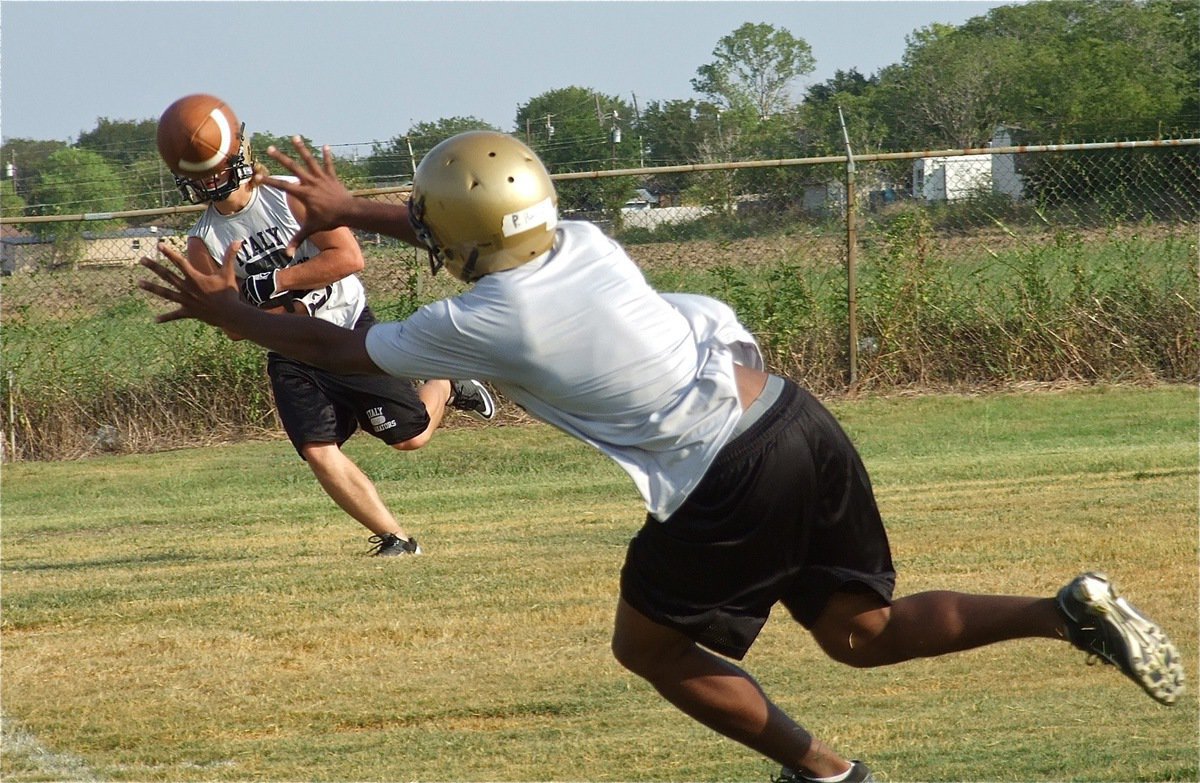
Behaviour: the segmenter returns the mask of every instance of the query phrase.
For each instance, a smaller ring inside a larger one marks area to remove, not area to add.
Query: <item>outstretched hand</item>
[[[345,217],[353,207],[354,198],[337,176],[330,147],[323,146],[323,163],[318,162],[298,135],[291,138],[300,162],[293,159],[272,145],[265,150],[268,155],[299,179],[299,183],[281,179],[258,172],[253,177],[254,184],[266,184],[281,190],[298,200],[305,208],[301,226],[288,244],[287,253],[293,255],[305,239],[315,233],[333,229],[345,224]]]
[[[156,321],[160,323],[181,319],[194,318],[216,326],[227,326],[231,315],[244,306],[240,300],[236,278],[236,257],[242,245],[241,240],[231,243],[226,252],[222,265],[216,272],[206,273],[199,270],[167,242],[158,243],[157,250],[172,262],[178,273],[153,258],[142,257],[140,263],[168,285],[161,285],[145,279],[138,282],[140,288],[177,305],[176,309],[157,316]]]

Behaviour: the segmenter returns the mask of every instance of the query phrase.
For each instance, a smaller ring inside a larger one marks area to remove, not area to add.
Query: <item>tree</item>
[[[1154,135],[1163,129],[1186,132],[1195,128],[1200,58],[1200,5],[1172,0],[1117,2],[1110,0],[1046,0],[998,7],[956,28],[937,24],[911,34],[902,62],[881,70],[873,101],[879,115],[892,118],[895,140],[905,147],[977,146],[989,140],[997,123],[1017,128],[1023,141],[1046,143]]]
[[[281,136],[263,132],[252,133],[246,141],[251,156],[255,162],[261,164],[274,174],[286,174],[266,153],[268,147],[273,146],[285,153],[292,155],[295,149],[292,141],[293,135]],[[300,135],[301,143],[320,158],[320,150],[315,148],[312,141],[304,135]]]
[[[124,204],[125,195],[119,180],[109,164],[96,152],[77,148],[63,148],[48,157],[39,175],[39,180],[33,189],[31,211],[44,215],[65,215],[94,212],[102,213],[120,210]],[[88,221],[71,221],[36,224],[36,230],[39,235],[54,241],[56,265],[77,262],[83,252],[83,235],[85,228],[90,231],[101,231],[119,225],[116,220]]]
[[[12,179],[5,179],[0,182],[0,215],[7,217],[12,217],[24,214],[26,204],[24,199],[16,193]]]
[[[703,162],[723,153],[715,151],[709,140],[718,138],[720,131],[720,112],[714,103],[689,99],[662,102],[652,101],[641,114],[635,132],[640,136],[645,163],[652,166],[682,165]],[[693,178],[687,174],[665,174],[656,176],[652,184],[655,190],[666,193],[677,193],[688,187]]]
[[[633,111],[630,105],[616,97],[605,95],[589,89],[573,86],[543,93],[517,109],[516,127],[523,129],[525,142],[536,151],[551,173],[634,167],[640,162],[640,152],[628,133]],[[619,208],[632,194],[637,182],[627,177],[558,182],[557,186],[561,210],[600,211],[616,221],[620,218]]]
[[[727,110],[753,109],[757,117],[765,118],[788,109],[793,105],[789,91],[794,80],[811,72],[816,64],[809,43],[785,30],[766,24],[745,23],[731,34],[721,38],[713,51],[714,61],[697,69],[698,76],[690,82],[697,92],[711,98]]]
[[[812,86],[807,90],[801,109],[801,122],[803,143],[808,155],[834,155],[845,153],[845,137],[842,130],[843,116],[852,148],[856,153],[884,150],[888,144],[891,125],[888,117],[881,116],[876,109],[873,97],[879,83],[878,76],[865,77],[856,68],[848,71],[837,70],[833,78]]]
[[[908,46],[901,64],[882,69],[878,94],[884,110],[891,116],[897,140],[906,147],[978,147],[990,139],[996,126],[1011,119],[1005,103],[1028,85],[1021,80],[1022,41],[1010,38],[981,38],[949,25],[933,24],[908,36]]]
[[[412,126],[406,134],[395,137],[385,144],[374,144],[365,164],[365,170],[369,179],[378,186],[398,185],[411,181],[416,166],[424,155],[437,144],[459,133],[474,130],[500,130],[477,117],[453,117],[440,119],[435,122],[422,122]]]
[[[109,164],[98,153],[76,148],[64,148],[50,155],[40,173],[38,182],[33,189],[31,209],[41,215],[63,215],[94,212],[107,212],[120,210],[124,203],[124,193],[119,180]],[[49,227],[60,224],[42,224]]]
[[[180,203],[179,193],[174,181],[174,177],[156,153],[153,157],[148,157],[132,162],[125,166],[121,176],[121,184],[125,197],[124,209],[153,209]]]
[[[0,148],[0,163],[13,166],[14,172],[13,176],[15,193],[28,200],[31,191],[38,181],[42,168],[51,154],[67,147],[66,142],[54,140],[38,140],[18,138],[6,140]]]
[[[157,156],[157,119],[148,119],[136,121],[116,120],[100,117],[94,130],[81,133],[75,146],[95,152],[118,168],[138,161]]]

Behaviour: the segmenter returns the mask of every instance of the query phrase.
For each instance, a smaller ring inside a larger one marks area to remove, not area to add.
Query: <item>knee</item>
[[[616,661],[628,671],[652,683],[677,669],[679,657],[682,651],[675,645],[665,645],[649,643],[646,639],[618,632],[613,635],[611,650]]]
[[[847,616],[823,616],[813,630],[814,638],[825,653],[835,661],[856,668],[872,668],[888,662],[888,657],[882,654],[881,639],[890,619],[890,607],[884,606]]]
[[[314,472],[331,469],[335,460],[342,456],[341,452],[337,445],[332,443],[309,443],[300,447],[299,451],[305,461]]]
[[[431,430],[427,429],[425,431],[407,440],[392,444],[392,448],[401,451],[414,451],[423,447],[429,442],[432,436]]]

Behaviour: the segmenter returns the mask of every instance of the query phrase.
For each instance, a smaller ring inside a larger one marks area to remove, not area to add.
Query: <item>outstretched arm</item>
[[[352,196],[336,175],[331,151],[327,144],[323,149],[323,162],[319,163],[303,143],[299,136],[293,136],[292,141],[299,159],[299,163],[273,146],[267,148],[267,154],[298,178],[299,182],[284,181],[258,172],[254,178],[256,184],[267,184],[284,191],[302,204],[306,213],[300,229],[289,244],[288,251],[293,254],[304,239],[314,233],[344,226],[394,237],[415,246],[420,245],[410,224],[407,205],[378,202]]]
[[[161,323],[182,319],[193,318],[242,336],[268,349],[300,361],[338,373],[383,373],[368,356],[365,344],[365,330],[344,329],[317,318],[282,317],[256,308],[242,301],[238,293],[234,261],[241,246],[241,241],[230,244],[221,268],[213,272],[200,270],[164,241],[158,245],[158,250],[172,262],[175,270],[144,256],[140,262],[155,274],[165,285],[146,280],[139,281],[139,287],[177,306],[175,310],[160,315],[155,319]]]

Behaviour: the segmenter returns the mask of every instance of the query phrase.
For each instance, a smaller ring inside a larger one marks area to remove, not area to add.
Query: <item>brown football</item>
[[[181,98],[170,105],[161,116],[157,130],[157,143],[160,154],[170,170],[178,176],[195,179],[211,176],[226,168],[228,159],[239,151],[241,145],[239,121],[232,109],[219,98],[205,94],[193,94]]]

